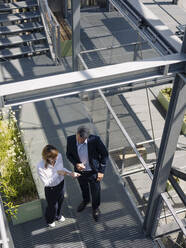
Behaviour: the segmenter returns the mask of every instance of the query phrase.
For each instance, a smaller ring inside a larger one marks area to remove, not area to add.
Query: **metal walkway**
[[[95,223],[92,217],[92,213],[90,204],[82,213],[76,213],[76,208],[81,200],[80,190],[76,180],[70,178],[66,178],[67,197],[64,208],[64,214],[67,219],[64,223],[60,224],[54,229],[48,229],[45,224],[43,219],[40,219],[16,226],[11,228],[16,248],[32,247],[36,248],[45,247],[51,247],[55,248],[60,247],[84,247],[91,248],[95,247],[140,248],[146,248],[157,247],[153,241],[145,237],[141,230],[139,218],[121,181],[115,168],[109,163],[105,177],[102,183],[102,200],[101,211],[102,213],[100,222]],[[34,104],[25,104],[20,112],[19,120],[22,124],[22,130],[24,130],[24,138],[27,142],[27,146],[33,168],[40,157],[41,149],[46,143],[50,143],[58,147],[62,154],[65,154],[66,136],[75,132],[78,125],[83,124],[89,125],[93,129],[95,128],[90,125],[90,119],[83,104],[80,101],[78,97],[71,97],[67,98],[60,98]],[[71,168],[64,155],[64,161],[67,168]]]

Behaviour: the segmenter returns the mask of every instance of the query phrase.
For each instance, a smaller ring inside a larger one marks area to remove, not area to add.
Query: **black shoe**
[[[80,212],[84,210],[86,206],[89,202],[82,201],[78,207],[77,210],[77,212]]]
[[[100,211],[98,207],[97,209],[93,210],[92,214],[95,221],[97,222],[99,220],[100,216]]]

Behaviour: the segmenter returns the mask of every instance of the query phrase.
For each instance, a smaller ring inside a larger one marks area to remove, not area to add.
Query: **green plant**
[[[172,88],[169,87],[169,88],[162,89],[161,91],[164,96],[168,99],[169,102],[171,97],[172,92]]]
[[[169,180],[168,180],[166,184],[166,192],[167,192],[173,189],[173,187]],[[178,177],[174,176],[173,176],[177,183],[181,182],[180,181]]]
[[[29,165],[24,150],[21,140],[21,135],[19,131],[17,125],[17,121],[14,112],[10,110],[8,114],[8,118],[4,118],[4,116],[1,112],[0,119],[0,176],[1,174],[0,181],[0,191],[4,200],[5,211],[9,215],[15,215],[17,208],[20,204],[37,198],[37,193],[35,184],[33,180]]]
[[[172,88],[169,87],[169,88],[162,89],[161,92],[168,100],[169,102],[171,97],[172,92]],[[186,122],[186,113],[184,116],[184,122]]]

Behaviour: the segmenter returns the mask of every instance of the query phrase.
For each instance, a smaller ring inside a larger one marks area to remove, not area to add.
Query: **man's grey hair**
[[[84,126],[79,126],[77,130],[77,134],[79,134],[81,138],[85,139],[89,137],[90,133],[90,129],[88,127]]]

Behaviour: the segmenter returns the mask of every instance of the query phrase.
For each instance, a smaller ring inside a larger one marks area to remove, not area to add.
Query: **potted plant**
[[[169,87],[169,88],[162,89],[160,90],[158,95],[158,99],[163,108],[167,111],[168,111],[168,108],[172,92],[172,88]],[[181,128],[183,134],[186,134],[186,115],[185,113],[183,122],[182,126],[182,130]]]
[[[5,118],[4,112],[0,114],[0,179],[0,192],[3,198],[3,202],[5,207],[5,212],[12,218],[13,224],[17,224],[25,222],[42,216],[41,203],[39,199],[34,181],[32,176],[27,158],[24,151],[24,148],[21,141],[21,134],[17,126],[17,122],[13,111],[8,112],[8,117]]]

